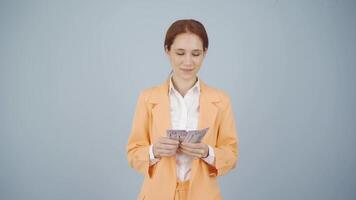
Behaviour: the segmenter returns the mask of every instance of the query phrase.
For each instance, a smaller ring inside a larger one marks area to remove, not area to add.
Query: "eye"
[[[179,52],[175,53],[180,56],[184,55],[184,53]]]
[[[200,50],[194,50],[190,53],[192,53],[192,56],[197,57],[201,55],[202,53],[202,51]]]

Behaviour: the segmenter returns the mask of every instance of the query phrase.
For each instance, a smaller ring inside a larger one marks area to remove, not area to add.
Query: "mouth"
[[[185,72],[191,72],[195,69],[185,69],[181,68],[180,70],[181,70]]]

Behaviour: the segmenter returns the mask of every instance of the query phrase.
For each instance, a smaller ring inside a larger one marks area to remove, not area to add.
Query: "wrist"
[[[206,151],[205,156],[204,154],[202,158],[207,158],[209,155],[209,148],[207,144],[206,146],[206,150],[205,153]]]
[[[155,146],[154,144],[152,147],[152,152],[155,158],[160,158],[160,157],[156,151]]]

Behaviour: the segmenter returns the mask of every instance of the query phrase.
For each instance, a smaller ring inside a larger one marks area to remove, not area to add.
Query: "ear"
[[[205,51],[203,53],[203,57],[205,57],[207,53],[208,49],[209,48],[205,48]]]
[[[171,56],[169,55],[169,51],[167,47],[165,47],[165,53],[167,57]]]

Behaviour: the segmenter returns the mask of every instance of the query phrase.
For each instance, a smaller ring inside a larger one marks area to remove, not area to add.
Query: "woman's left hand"
[[[207,144],[201,143],[183,143],[185,142],[181,143],[179,147],[179,151],[180,151],[188,155],[199,158],[205,158],[207,157],[209,152],[209,148]]]

